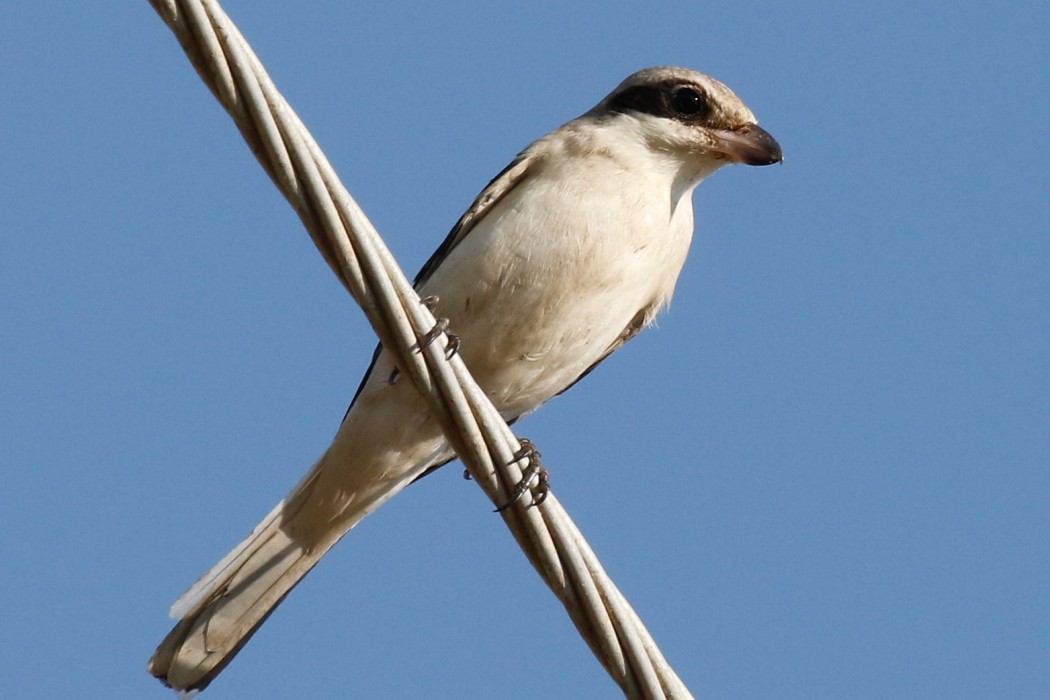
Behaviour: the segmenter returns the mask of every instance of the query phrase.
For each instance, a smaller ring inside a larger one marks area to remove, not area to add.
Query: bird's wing
[[[534,160],[527,150],[519,155],[491,181],[480,193],[469,208],[457,222],[443,242],[425,264],[417,275],[414,284],[416,289],[420,288],[447,257],[452,250],[467,236],[492,208],[510,192],[527,178]]]
[[[601,362],[635,336],[650,323],[656,314],[656,304],[645,307],[638,311],[614,342],[606,349],[604,353],[576,378],[555,395],[560,395],[568,390],[594,370]]]
[[[418,290],[430,277],[455,247],[467,236],[492,208],[517,186],[527,178],[535,158],[526,150],[520,154],[505,168],[482,190],[469,208],[460,218],[442,243],[422,267],[414,280],[414,288]],[[377,344],[370,363],[347,409],[347,416],[371,375],[382,349],[382,344]]]

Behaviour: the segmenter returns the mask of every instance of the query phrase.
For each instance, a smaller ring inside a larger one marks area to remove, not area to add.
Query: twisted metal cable
[[[447,336],[430,343],[422,342],[437,321],[419,298],[372,225],[339,180],[317,143],[279,92],[236,27],[215,0],[149,0],[174,33],[202,79],[235,122],[257,159],[296,211],[326,262],[359,305],[402,371],[428,400],[447,438],[468,471],[494,504],[505,504],[513,495],[527,468],[527,457],[520,457],[521,444],[472,378],[459,356],[446,357]],[[539,505],[528,492],[512,507],[501,510],[501,516],[531,563],[562,603],[585,641],[627,698],[689,698],[693,697],[666,661],[641,621],[605,572],[588,543],[551,492]]]

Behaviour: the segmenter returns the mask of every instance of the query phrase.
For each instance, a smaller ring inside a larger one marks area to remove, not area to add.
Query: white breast
[[[461,353],[475,377],[504,414],[510,416],[530,412],[570,384],[605,353],[641,309],[666,305],[685,259],[692,234],[691,188],[676,193],[672,177],[647,163],[604,151],[570,152],[587,144],[566,137],[554,143],[538,142],[548,150],[521,184],[505,196],[448,256],[421,291],[440,296],[439,313],[451,319],[451,331],[461,338]]]

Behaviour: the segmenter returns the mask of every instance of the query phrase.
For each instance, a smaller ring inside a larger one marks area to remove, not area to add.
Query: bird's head
[[[767,165],[783,161],[781,148],[774,138],[758,125],[755,116],[732,91],[720,82],[699,72],[677,67],[654,67],[641,70],[628,77],[588,114],[599,119],[626,117],[636,121],[641,132],[652,148],[712,161],[706,170],[713,170],[725,163],[740,163],[750,165]]]

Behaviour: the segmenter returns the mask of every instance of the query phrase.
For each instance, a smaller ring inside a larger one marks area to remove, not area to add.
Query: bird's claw
[[[421,351],[436,341],[442,334],[446,334],[445,359],[449,360],[458,353],[460,346],[460,337],[447,331],[451,322],[445,317],[441,317],[436,320],[435,325],[420,340],[418,344],[418,350]]]
[[[541,456],[532,441],[526,438],[521,438],[519,441],[519,448],[512,456],[512,463],[528,458],[530,462],[534,459],[538,461]]]
[[[446,333],[446,340],[445,357],[446,361],[449,360],[458,353],[460,346],[460,340],[459,336],[451,333]]]
[[[417,348],[421,351],[429,346],[437,340],[437,338],[446,332],[450,323],[448,318],[442,317],[437,319],[435,325],[419,340]]]
[[[418,341],[416,351],[419,352],[435,342],[440,335],[446,334],[445,357],[447,361],[457,354],[460,346],[460,340],[458,336],[447,332],[450,323],[448,318],[442,317],[437,319],[435,325]],[[433,310],[439,298],[435,296],[427,296],[420,300],[429,309]],[[395,367],[387,379],[387,385],[394,385],[400,376],[400,370]]]
[[[520,449],[513,453],[511,463],[526,460],[527,464],[522,473],[522,477],[515,491],[507,502],[497,508],[494,512],[502,512],[521,499],[531,488],[533,492],[533,499],[530,506],[539,506],[545,501],[550,490],[550,482],[549,473],[542,464],[540,454],[529,439],[520,439]]]

